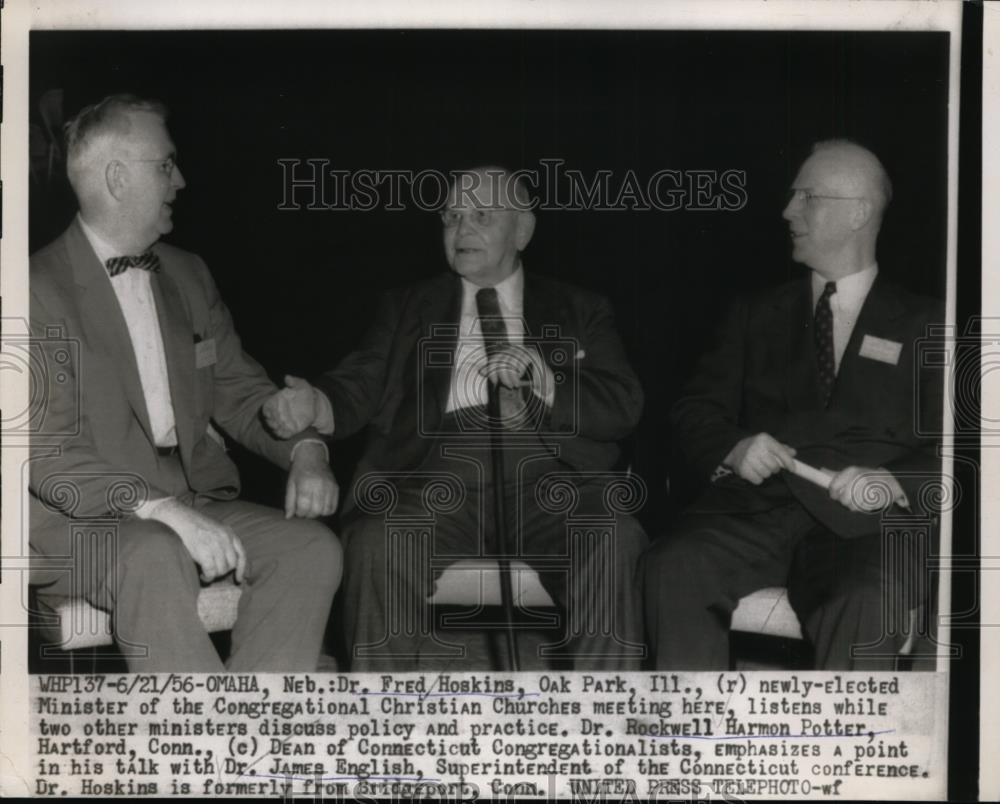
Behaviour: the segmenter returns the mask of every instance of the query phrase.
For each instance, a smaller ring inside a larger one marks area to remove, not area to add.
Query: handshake
[[[329,410],[329,402],[306,380],[286,374],[285,379],[286,387],[273,394],[263,405],[262,412],[265,422],[276,436],[283,439],[290,438],[310,427],[328,431],[332,430],[332,420],[325,429],[317,420],[323,412]]]

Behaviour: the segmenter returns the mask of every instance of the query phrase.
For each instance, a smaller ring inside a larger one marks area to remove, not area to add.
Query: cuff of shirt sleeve
[[[321,434],[329,436],[334,433],[335,425],[334,416],[331,402],[327,396],[319,390],[314,388],[315,398],[315,403],[317,412],[313,425],[316,430]]]
[[[156,519],[155,513],[157,509],[165,503],[177,499],[174,497],[163,497],[152,500],[148,500],[136,508],[134,512],[135,516],[141,519]]]
[[[893,496],[893,502],[901,508],[910,509],[910,503],[904,489],[896,478],[883,467],[881,471],[886,471],[888,478],[888,483]]]
[[[734,471],[729,467],[723,464],[719,464],[715,468],[710,477],[710,482],[713,483],[720,479],[734,474]]]
[[[305,438],[295,444],[290,454],[290,463],[294,463],[296,452],[303,444],[317,444],[321,446],[324,452],[326,462],[329,463],[329,451],[327,445],[322,440],[313,438]]]

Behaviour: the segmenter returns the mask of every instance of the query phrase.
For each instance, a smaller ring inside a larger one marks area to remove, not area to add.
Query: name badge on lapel
[[[206,340],[198,340],[195,344],[195,352],[196,368],[200,369],[206,367],[213,365],[217,362],[216,347],[214,338],[210,338]]]
[[[902,343],[897,342],[865,334],[859,353],[862,357],[894,365],[898,365],[902,349]]]

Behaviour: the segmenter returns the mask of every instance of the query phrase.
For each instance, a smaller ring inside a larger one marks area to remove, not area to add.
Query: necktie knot
[[[501,313],[498,296],[496,289],[491,287],[479,288],[476,294],[477,310],[485,347],[488,355],[492,355],[494,351],[508,342],[508,335],[506,325]]]
[[[476,293],[476,297],[477,309],[480,317],[500,317],[500,312],[498,294],[494,287],[482,287]]]
[[[150,250],[141,254],[113,257],[107,260],[105,264],[109,275],[113,277],[118,275],[130,268],[136,268],[154,273],[158,272],[160,268],[160,261],[158,256]]]
[[[824,289],[821,295],[820,300],[827,300],[833,295],[837,292],[836,281],[829,281],[825,283]]]

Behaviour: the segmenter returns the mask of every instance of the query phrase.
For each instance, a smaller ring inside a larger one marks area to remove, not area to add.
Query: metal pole
[[[490,423],[490,448],[493,474],[494,508],[496,531],[494,549],[498,556],[499,580],[506,630],[507,653],[509,667],[505,668],[516,672],[520,670],[520,661],[513,623],[513,599],[511,570],[509,557],[511,553],[508,533],[504,489],[505,478],[499,384],[494,382],[488,382],[488,412]]]

